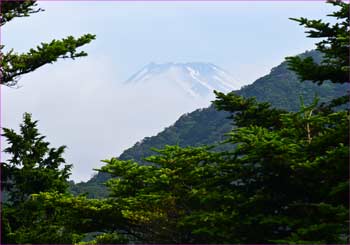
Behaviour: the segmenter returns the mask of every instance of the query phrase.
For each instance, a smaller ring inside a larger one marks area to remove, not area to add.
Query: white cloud
[[[42,134],[47,136],[47,140],[54,146],[68,145],[65,155],[67,162],[74,164],[72,179],[77,181],[90,179],[92,173],[92,169],[101,166],[100,160],[119,155],[123,151],[144,137],[154,135],[174,122],[182,113],[191,111],[199,107],[209,104],[209,101],[193,101],[160,87],[139,88],[122,86],[118,79],[112,61],[104,57],[91,57],[73,61],[58,62],[54,67],[49,65],[23,78],[20,82],[21,88],[17,89],[3,88],[3,119],[2,126],[10,128],[18,128],[23,112],[31,112],[34,119],[39,120],[39,128]]]
[[[88,57],[74,61],[65,61],[46,66],[31,74],[24,76],[20,83],[24,86],[18,90],[2,87],[2,126],[16,128],[21,121],[23,112],[32,112],[34,119],[40,120],[39,127],[53,146],[68,145],[66,156],[68,162],[74,163],[73,178],[77,180],[85,180],[90,177],[92,168],[100,165],[99,160],[118,155],[143,137],[153,135],[173,123],[183,113],[201,106],[206,102],[191,103],[187,100],[154,88],[150,91],[120,88],[120,83],[143,65],[151,61],[162,62],[179,62],[210,61],[226,69],[241,82],[251,82],[278,63],[284,56],[310,49],[314,40],[306,41],[303,28],[286,19],[291,16],[307,16],[318,18],[323,17],[329,8],[325,3],[282,3],[232,2],[228,3],[150,2],[55,2],[38,2],[46,11],[27,18],[18,18],[2,27],[2,43],[18,51],[25,51],[41,42],[65,37],[71,35],[78,36],[85,33],[97,34],[97,39],[82,49],[89,53]]]

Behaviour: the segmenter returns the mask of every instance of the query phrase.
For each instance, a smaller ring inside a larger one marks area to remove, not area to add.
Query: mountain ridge
[[[211,63],[205,62],[199,62],[177,63],[173,62],[163,63],[157,63],[151,62],[143,67],[123,83],[126,85],[148,85],[152,84],[158,86],[167,83],[170,88],[173,85],[177,85],[177,87],[184,91],[192,97],[203,97],[212,96],[213,89],[223,92],[227,92],[239,88],[239,84],[235,80],[227,71]]]
[[[150,148],[161,148],[165,145],[194,146],[206,145],[214,144],[223,140],[223,135],[231,130],[233,126],[231,120],[227,119],[229,113],[222,111],[217,111],[212,104],[207,108],[197,110],[183,115],[172,125],[166,128],[155,136],[142,138],[143,139],[124,151],[118,158],[122,160],[132,160],[143,163],[143,158],[155,153]],[[329,101],[334,98],[343,95],[347,89],[346,85],[337,85],[327,82],[321,86],[308,82],[300,82],[295,73],[289,70],[286,61],[271,69],[270,73],[258,79],[252,84],[244,86],[239,90],[233,91],[241,96],[250,97],[256,97],[258,101],[265,101],[269,102],[275,107],[292,111],[298,110],[300,106],[300,95],[302,95],[306,105],[312,103],[315,93],[319,96],[321,102]],[[103,197],[103,192],[105,196],[107,191],[103,184],[109,177],[106,173],[98,173],[86,183],[81,183],[74,185],[71,189],[73,193],[77,194],[86,191],[90,191],[89,197]],[[308,51],[302,54],[302,56],[312,56],[316,61],[321,59],[321,54],[315,51]]]

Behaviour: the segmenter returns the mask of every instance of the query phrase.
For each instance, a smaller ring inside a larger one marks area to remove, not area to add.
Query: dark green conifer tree
[[[67,180],[72,165],[66,164],[62,157],[65,147],[49,148],[49,143],[44,141],[44,137],[38,133],[36,121],[32,122],[30,114],[25,113],[24,120],[19,134],[10,129],[3,129],[3,135],[10,145],[5,150],[11,157],[5,162],[1,163],[1,188],[4,199],[2,205],[1,216],[2,220],[1,243],[41,243],[54,242],[69,243],[75,239],[76,235],[63,234],[62,225],[63,220],[57,221],[58,214],[53,212],[52,205],[32,201],[32,197],[35,193],[48,192],[65,194],[68,185]],[[77,51],[77,49],[95,39],[95,35],[87,34],[77,38],[70,36],[61,40],[53,40],[48,43],[43,43],[23,54],[17,53],[12,49],[4,53],[5,45],[0,45],[0,85],[15,86],[22,75],[32,72],[44,65],[53,63],[59,59],[69,58],[73,59],[88,55],[83,51]],[[44,10],[38,8],[35,0],[15,0],[13,1],[0,1],[0,27],[16,18],[26,17]],[[51,207],[47,210],[41,209],[40,205]]]
[[[328,2],[339,8],[339,9],[328,16],[336,18],[334,24],[324,22],[321,20],[310,20],[306,18],[292,18],[290,19],[296,21],[307,29],[306,32],[310,38],[321,38],[322,40],[316,44],[316,50],[320,51],[323,55],[323,60],[319,63],[315,62],[311,57],[306,58],[296,57],[287,57],[290,68],[298,74],[299,78],[303,81],[307,80],[321,84],[325,81],[329,80],[335,83],[349,83],[350,61],[350,39],[350,11],[349,4],[340,0],[329,0]]]
[[[342,109],[334,110],[335,102],[330,103],[328,109],[320,108],[317,97],[311,105],[306,105],[301,101],[301,109],[297,112],[289,112],[273,108],[267,103],[259,103],[254,99],[247,99],[231,93],[227,94],[216,93],[217,99],[214,103],[218,108],[231,112],[233,121],[237,127],[230,133],[228,142],[235,145],[235,149],[226,152],[214,153],[202,148],[191,148],[167,147],[156,156],[146,159],[155,164],[150,166],[141,166],[130,161],[109,160],[102,170],[118,178],[109,181],[112,196],[121,206],[123,217],[130,222],[129,231],[140,236],[141,242],[158,243],[287,243],[291,244],[300,243],[308,244],[349,243],[349,220],[349,117],[347,111]],[[342,42],[349,27],[349,22],[344,22],[329,28],[320,21],[310,21],[303,18],[302,23],[307,23],[320,29],[324,28],[322,35],[329,35],[329,39],[318,44],[318,51],[324,51],[324,59],[319,65],[310,59],[304,60],[298,57],[288,59],[292,68],[302,79],[322,83],[327,80],[337,83],[346,83],[348,68],[348,42]],[[331,15],[341,19],[348,18],[346,14],[350,5],[334,0],[333,5],[340,6],[341,10]],[[319,34],[312,34],[316,37],[326,37]]]
[[[9,155],[8,161],[1,163],[1,183],[2,191],[6,191],[7,197],[2,207],[2,218],[4,227],[2,234],[2,242],[9,243],[17,243],[22,229],[28,228],[28,222],[35,218],[30,207],[25,204],[30,200],[32,194],[44,192],[50,192],[65,193],[68,187],[68,179],[72,165],[66,164],[62,154],[64,153],[65,145],[58,148],[50,148],[48,142],[44,141],[45,137],[40,135],[37,128],[37,121],[32,121],[30,113],[25,113],[23,122],[20,126],[20,134],[11,129],[3,128],[4,133],[1,135],[6,139],[9,146],[3,151]]]
[[[83,51],[78,52],[77,49],[95,39],[95,35],[87,34],[75,39],[73,36],[69,36],[61,40],[53,40],[48,43],[42,43],[35,48],[30,49],[27,53],[19,54],[12,49],[7,52],[3,52],[5,45],[0,45],[0,85],[15,86],[17,83],[20,76],[34,71],[38,68],[44,65],[53,63],[59,59],[69,58],[73,59],[85,56],[88,54]],[[26,17],[44,10],[36,7],[37,6],[36,1],[28,0],[12,0],[10,1],[0,1],[0,8],[1,11],[0,22],[1,27],[15,18],[22,17]]]
[[[50,148],[48,142],[44,141],[45,137],[40,135],[37,128],[37,121],[32,121],[30,114],[26,113],[24,115],[23,122],[20,126],[20,134],[11,129],[4,128],[2,136],[6,139],[9,146],[3,151],[11,156],[7,161],[2,163],[2,185],[8,192],[8,200],[12,205],[16,205],[25,201],[29,198],[31,194],[42,192],[56,191],[60,193],[64,193],[68,186],[67,180],[69,176],[72,165],[66,164],[62,155],[66,146],[55,148]]]

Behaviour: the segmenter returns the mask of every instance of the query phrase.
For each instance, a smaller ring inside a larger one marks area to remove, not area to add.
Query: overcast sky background
[[[39,1],[38,5],[46,11],[24,18],[15,19],[1,28],[1,41],[7,49],[12,48],[19,52],[24,52],[40,43],[62,38],[72,35],[77,37],[86,33],[97,34],[96,40],[81,49],[88,52],[89,56],[74,61],[66,60],[40,68],[35,72],[22,77],[18,89],[1,87],[2,117],[2,126],[17,129],[24,112],[31,112],[34,119],[39,120],[39,129],[53,146],[68,145],[65,155],[67,162],[74,164],[72,179],[76,181],[88,180],[93,173],[92,169],[103,165],[98,161],[118,155],[144,137],[154,135],[173,123],[182,113],[191,111],[200,106],[177,98],[171,98],[165,93],[163,98],[166,102],[153,101],[147,90],[143,93],[120,89],[122,83],[149,62],[210,62],[228,71],[242,85],[249,84],[267,73],[287,56],[294,55],[314,48],[315,40],[305,38],[304,28],[287,18],[292,17],[308,17],[312,19],[319,19],[332,12],[333,8],[321,1],[269,2],[145,2],[99,2]]]

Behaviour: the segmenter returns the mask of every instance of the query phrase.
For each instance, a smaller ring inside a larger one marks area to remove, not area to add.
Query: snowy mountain
[[[167,90],[171,90],[172,92],[181,91],[192,97],[197,98],[213,97],[213,90],[224,92],[229,92],[233,90],[238,90],[240,87],[228,72],[227,72],[215,65],[210,63],[194,62],[196,63],[165,63],[161,64],[151,63],[145,66],[139,71],[129,78],[125,83],[129,85],[149,85],[159,87],[159,86]]]

